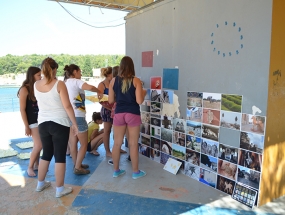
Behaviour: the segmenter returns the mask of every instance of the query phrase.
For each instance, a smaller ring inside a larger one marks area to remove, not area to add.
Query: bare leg
[[[76,164],[77,159],[77,155],[78,151],[77,146],[78,139],[76,135],[75,137],[72,133],[73,132],[70,132],[68,144],[69,144],[70,152],[74,165]]]
[[[110,122],[104,122],[104,132],[103,139],[104,145],[106,152],[106,156],[108,157],[112,157],[112,154],[110,150],[110,136],[112,125],[112,123]]]
[[[128,142],[130,150],[130,154],[131,158],[133,172],[138,172],[139,168],[138,167],[138,163],[139,159],[138,154],[138,142],[140,131],[140,126],[135,126],[133,127],[127,126],[128,134],[127,133]]]
[[[79,141],[81,145],[78,152],[75,166],[76,169],[82,169],[81,165],[86,153],[87,149],[88,139],[88,135],[87,131],[85,132],[76,134],[79,139]]]
[[[121,146],[123,141],[124,135],[126,131],[126,126],[114,126],[114,143],[112,151],[112,155],[114,171],[115,171],[119,170],[120,152]]]
[[[91,152],[89,153],[93,153],[95,155],[99,155],[98,151],[97,153],[97,149],[103,142],[103,137],[104,133],[101,134],[94,138],[91,142]]]
[[[66,168],[66,163],[55,163],[55,171],[56,183],[56,187],[60,187],[64,185],[64,181]]]
[[[41,159],[39,164],[38,177],[38,181],[44,181],[46,176],[46,172],[47,173],[50,162],[50,161],[43,160]]]
[[[30,160],[27,172],[29,176],[36,176],[35,172],[34,171],[34,165],[37,169],[38,168],[39,162],[39,158],[40,152],[42,148],[42,144],[40,138],[38,128],[36,127],[31,129],[32,137],[34,144],[30,157]]]

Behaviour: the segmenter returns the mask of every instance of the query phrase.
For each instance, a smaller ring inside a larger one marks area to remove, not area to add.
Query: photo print
[[[141,112],[141,117],[142,123],[148,123],[149,125],[150,121],[150,113],[146,112]]]
[[[167,141],[168,142],[172,142],[172,130],[167,129],[163,128],[161,128],[161,140]]]
[[[188,106],[186,110],[186,119],[192,121],[201,122],[202,120],[202,115],[203,111],[201,107],[192,107]]]
[[[208,109],[204,108],[203,111],[203,118],[202,122],[206,124],[208,124],[218,126],[220,125],[220,111],[218,110]]]
[[[141,144],[143,144],[147,146],[150,146],[150,135],[141,134],[140,137],[141,135]]]
[[[260,177],[260,173],[250,169],[240,166],[238,166],[237,181],[241,183],[249,186],[256,189],[259,189]]]
[[[170,90],[162,90],[161,93],[161,102],[164,103],[173,104],[173,100],[174,92]]]
[[[228,161],[232,163],[237,164],[238,160],[238,149],[230,146],[225,145],[221,143],[219,145],[219,153],[218,158],[224,160]]]
[[[219,110],[221,109],[221,94],[213,93],[205,93],[204,91],[203,96],[203,103],[202,101],[203,108],[205,108]]]
[[[147,123],[142,123],[140,127],[140,131],[143,135],[144,134],[150,135],[150,125]]]
[[[148,100],[144,100],[144,101],[140,106],[140,110],[146,112],[150,112],[150,110],[151,102]]]
[[[232,195],[234,190],[235,185],[235,181],[229,179],[221,176],[219,174],[217,177],[217,189],[221,191],[230,195]]]
[[[186,156],[185,161],[190,163],[191,164],[198,166],[200,166],[200,153],[189,149],[186,149]]]
[[[264,137],[265,136],[252,133],[245,132],[241,132],[240,135],[240,148],[242,148],[246,150],[248,150],[262,154],[263,153],[264,143]]]
[[[151,136],[155,137],[160,139],[161,135],[161,127],[157,127],[157,126],[150,125],[150,128]]]
[[[184,174],[198,181],[199,180],[200,172],[200,167],[190,164],[192,163],[186,162],[185,161]]]
[[[173,118],[173,129],[176,131],[180,132],[185,133],[186,123],[184,119],[177,118]]]
[[[195,151],[200,152],[201,150],[201,146],[202,138],[197,137],[189,135],[186,135],[186,146],[188,149],[195,150]]]
[[[236,183],[232,197],[234,199],[251,208],[257,203],[258,192],[255,190],[243,185],[239,183]]]
[[[219,174],[223,176],[232,180],[236,180],[237,169],[237,165],[232,163],[228,162],[227,161],[218,159],[218,174]]]
[[[150,111],[151,114],[154,115],[158,115],[156,116],[160,117],[161,111],[161,103],[157,102],[151,102]]]
[[[203,93],[197,92],[187,92],[187,106],[196,107],[202,107],[202,105]]]
[[[226,128],[237,130],[240,130],[241,128],[241,113],[225,111],[221,111],[221,115],[220,126]]]
[[[196,122],[187,120],[186,123],[186,133],[189,135],[200,137],[201,137],[201,124],[200,122]]]
[[[176,158],[183,160],[185,160],[186,150],[186,148],[179,145],[173,143],[172,146],[172,156],[174,156]]]
[[[173,131],[173,138],[172,142],[181,146],[185,147],[185,142],[186,138],[184,133],[178,132],[177,131]]]
[[[204,139],[203,137],[201,145],[201,153],[203,153],[214,157],[218,157],[218,142],[212,141],[213,140]]]
[[[158,163],[160,163],[160,158],[161,152],[159,150],[153,149],[151,147],[150,152],[150,158],[154,161]]]
[[[203,138],[212,139],[210,140],[218,141],[219,139],[219,127],[213,126],[202,124],[202,136]]]
[[[238,95],[222,94],[221,110],[236,112],[237,112],[241,113],[242,103],[242,96]]]
[[[150,147],[146,146],[141,144],[139,147],[139,153],[149,158],[150,156]]]
[[[241,129],[242,131],[251,132],[262,135],[264,135],[265,127],[265,117],[261,116],[254,115],[248,114],[242,114]]]
[[[161,89],[162,87],[162,77],[151,77],[150,79],[151,85],[151,89]]]
[[[161,140],[154,137],[151,137],[151,148],[155,149],[160,151],[161,149]]]
[[[161,151],[166,154],[171,155],[172,155],[172,143],[164,141],[161,141]]]
[[[161,127],[172,130],[173,128],[172,123],[173,125],[173,122],[172,117],[169,117],[166,115],[162,116],[161,117]]]
[[[151,101],[154,102],[161,102],[161,90],[157,90],[151,89]]]
[[[161,119],[159,118],[151,117],[150,124],[154,126],[160,127],[161,125]]]
[[[201,154],[201,157],[200,166],[204,168],[205,169],[206,169],[217,172],[217,158],[207,155],[203,154]]]
[[[149,89],[146,89],[146,95],[144,99],[147,100],[151,100],[151,89],[147,88]]]
[[[165,165],[168,160],[171,156],[168,154],[161,152],[160,159],[160,163],[164,165]]]
[[[205,169],[200,168],[200,172],[199,181],[205,184],[214,188],[216,187],[216,181],[217,175],[214,173]]]
[[[253,152],[240,149],[239,151],[239,155],[238,164],[241,166],[243,166],[250,169],[255,170],[260,172],[261,170],[262,159],[262,155]]]

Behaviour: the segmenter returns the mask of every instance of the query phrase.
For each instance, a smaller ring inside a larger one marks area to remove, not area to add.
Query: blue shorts
[[[76,117],[75,116],[78,127],[78,132],[81,133],[88,131],[88,127],[85,117]],[[72,123],[71,124],[72,126]]]

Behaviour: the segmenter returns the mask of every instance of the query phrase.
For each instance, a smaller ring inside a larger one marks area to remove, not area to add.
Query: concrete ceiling
[[[50,0],[48,1],[53,1],[63,3],[77,4],[80,5],[91,6],[95,7],[104,8],[110,9],[119,10],[127,12],[132,12],[143,7],[148,5],[158,0]]]

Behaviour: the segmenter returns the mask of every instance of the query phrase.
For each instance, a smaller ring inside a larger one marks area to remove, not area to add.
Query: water
[[[0,112],[15,112],[20,111],[19,106],[19,98],[17,97],[17,93],[19,89],[19,86],[15,87],[12,87],[0,86]],[[85,103],[86,105],[95,104],[88,100],[87,99]],[[92,92],[86,91],[86,96],[89,95],[94,95],[94,93]],[[100,107],[97,107],[96,110],[100,109]],[[96,106],[98,106],[97,104]]]

